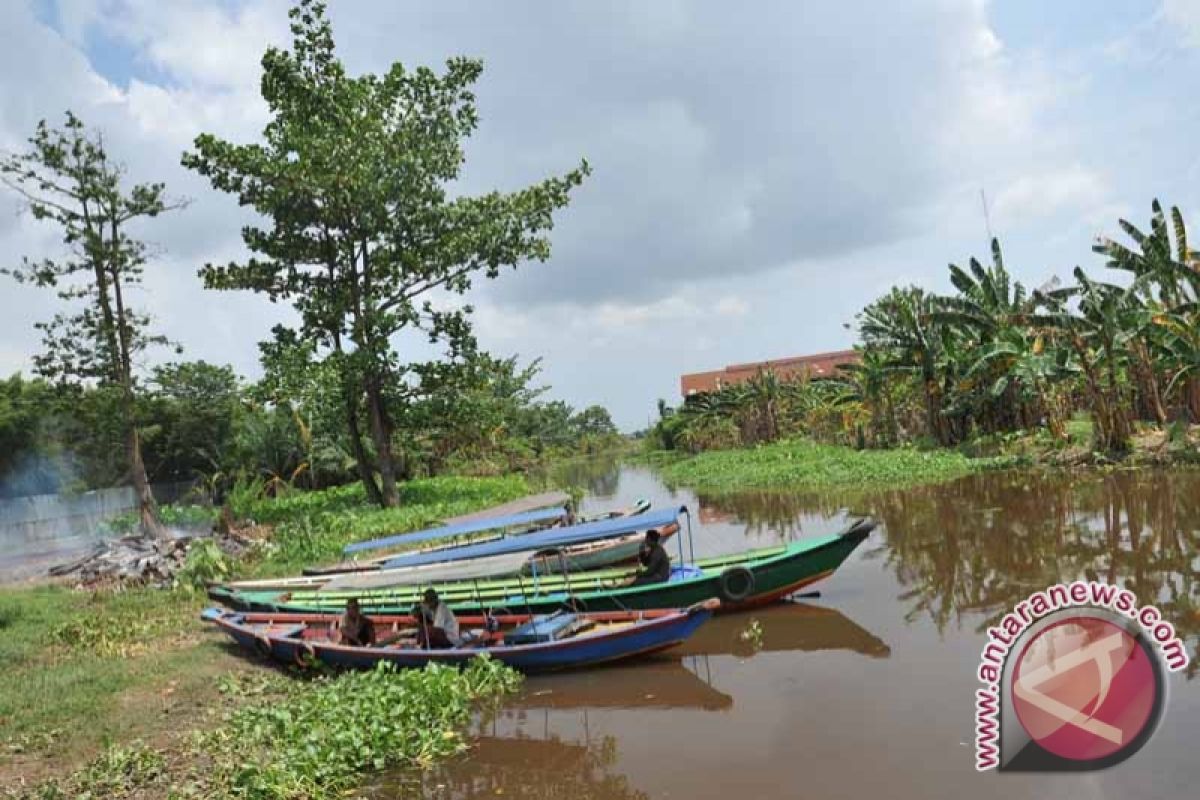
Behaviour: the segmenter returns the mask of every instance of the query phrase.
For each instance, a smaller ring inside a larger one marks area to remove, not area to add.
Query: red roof
[[[712,391],[749,380],[763,372],[771,372],[781,378],[790,378],[806,371],[811,377],[821,377],[833,374],[841,364],[859,361],[859,353],[854,350],[843,350],[809,355],[730,365],[720,370],[682,375],[681,380],[681,392],[685,396],[695,393]]]

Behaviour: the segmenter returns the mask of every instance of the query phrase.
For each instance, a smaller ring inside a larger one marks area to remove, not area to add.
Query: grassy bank
[[[1057,439],[1044,430],[1016,432],[973,439],[954,449],[905,447],[861,450],[796,438],[757,447],[708,451],[689,456],[675,451],[654,451],[637,456],[639,460],[657,468],[666,483],[713,491],[731,491],[748,489],[894,488],[940,482],[983,471],[1016,467],[1047,469],[1181,467],[1200,465],[1200,426],[1175,425],[1165,430],[1147,428],[1133,433],[1130,451],[1118,455],[1094,450],[1091,423],[1078,416],[1067,423],[1065,436]]]
[[[866,489],[905,486],[944,481],[980,471],[1010,466],[1018,462],[1007,456],[974,458],[955,451],[904,449],[882,450],[856,450],[841,446],[820,444],[804,439],[793,439],[753,448],[711,451],[692,456],[653,454],[647,460],[657,467],[666,483],[723,492],[744,489],[861,488]]]
[[[458,733],[470,705],[511,684],[511,672],[471,673],[461,685],[450,677],[374,676],[371,684],[341,684],[342,678],[308,682],[280,679],[274,670],[240,655],[197,618],[206,598],[190,588],[82,592],[59,586],[0,588],[0,657],[6,679],[0,682],[0,785],[19,797],[73,797],[168,796],[169,787],[201,786],[198,796],[309,797],[344,788],[349,777],[374,766],[430,759],[463,746]],[[260,541],[241,561],[211,565],[230,574],[282,574],[308,563],[335,560],[349,541],[422,527],[443,518],[513,499],[530,490],[523,478],[440,478],[406,483],[401,508],[382,510],[368,506],[358,486],[275,498],[239,497],[237,514],[254,522]],[[355,725],[338,721],[344,692],[365,693],[403,718],[388,715],[388,731],[369,732],[367,709]],[[335,767],[298,760],[295,755],[312,745],[319,752],[338,751],[341,745],[311,739],[319,733],[342,736],[348,752],[370,755]],[[239,773],[235,768],[247,754],[237,742],[272,724],[270,740],[256,740],[254,768]],[[243,732],[221,746],[219,736],[197,744],[192,733],[205,727]],[[273,717],[267,699],[285,697],[296,727]],[[459,710],[431,722],[421,698]],[[270,684],[258,694],[220,689],[244,684],[247,679]],[[171,510],[167,512],[204,524],[213,512]],[[436,747],[425,740],[427,730],[442,738]],[[224,770],[220,783],[197,783]],[[246,784],[258,775],[267,783],[256,788]],[[242,708],[260,708],[246,717],[236,717]],[[199,776],[190,774],[199,763],[207,765]],[[229,718],[209,718],[215,708]],[[414,751],[409,745],[417,739],[426,742]],[[359,734],[372,736],[371,743],[355,739]]]

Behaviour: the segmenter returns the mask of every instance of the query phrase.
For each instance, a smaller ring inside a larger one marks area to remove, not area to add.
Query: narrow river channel
[[[711,621],[683,648],[633,665],[528,679],[520,696],[478,722],[471,753],[432,772],[392,774],[371,789],[380,798],[734,798],[1054,798],[1195,798],[1199,782],[1200,680],[1194,680],[1200,600],[1200,472],[1144,472],[1082,477],[993,474],[933,487],[869,494],[740,494],[716,497],[667,487],[648,468],[596,464],[570,477],[589,491],[584,510],[611,509],[645,496],[658,507],[681,503],[692,511],[696,556],[739,550],[836,531],[853,514],[871,514],[882,525],[833,577],[819,585],[820,597]],[[1155,602],[1188,640],[1192,675],[1172,674],[1165,721],[1143,750],[1111,771],[1041,776],[975,773],[973,760],[975,675],[986,627],[1035,590],[1084,576],[1133,588],[1142,602]],[[742,637],[755,619],[762,637]]]

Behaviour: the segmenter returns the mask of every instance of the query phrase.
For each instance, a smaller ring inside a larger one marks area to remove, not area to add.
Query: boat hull
[[[634,623],[611,631],[542,643],[505,646],[427,650],[384,647],[354,647],[308,640],[302,637],[272,634],[255,621],[269,622],[274,628],[288,623],[307,624],[315,620],[325,624],[335,618],[328,615],[299,615],[243,614],[211,610],[204,616],[216,624],[243,648],[282,663],[299,664],[311,658],[329,667],[343,669],[367,669],[384,662],[400,668],[421,668],[431,663],[462,666],[484,653],[506,665],[524,672],[541,672],[583,668],[632,658],[670,648],[684,642],[712,615],[715,604],[702,604],[684,610],[659,612],[650,618],[640,619],[626,611],[610,616]]]
[[[610,583],[630,573],[611,570],[548,579],[540,583],[529,579],[436,585],[441,596],[459,614],[499,608],[543,614],[565,607],[588,612],[639,609],[684,608],[714,598],[722,600],[719,612],[737,611],[772,603],[831,575],[867,537],[876,524],[866,521],[855,524],[842,533],[810,542],[794,543],[778,548],[697,562],[696,575],[644,586],[617,588]],[[370,592],[315,592],[301,593],[239,592],[211,593],[212,598],[235,608],[272,611],[323,612],[338,611],[351,596],[373,613],[405,613],[419,600],[420,586]]]

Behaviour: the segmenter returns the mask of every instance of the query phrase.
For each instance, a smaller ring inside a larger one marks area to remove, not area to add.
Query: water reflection
[[[968,615],[975,630],[982,631],[1028,594],[1056,583],[1081,579],[1097,579],[1132,590],[1143,603],[1156,603],[1182,635],[1195,638],[1200,629],[1197,607],[1200,602],[1200,494],[1196,473],[1180,471],[1122,472],[1077,481],[1063,476],[1006,475],[973,477],[944,486],[885,493],[870,498],[871,511],[884,523],[887,542],[875,549],[905,588],[906,620],[928,616],[942,633],[950,623],[961,624]]]
[[[570,486],[584,488],[589,498],[610,499],[617,493],[620,481],[621,471],[620,458],[613,454],[606,454],[595,457],[572,459],[554,463],[549,466],[547,476],[550,482],[557,486]]]
[[[672,650],[672,654],[693,655],[697,654],[712,655],[727,654],[747,658],[762,652],[813,652],[829,650],[844,650],[875,658],[886,658],[892,651],[884,641],[850,619],[836,608],[797,602],[791,602],[757,611],[752,615],[732,615],[716,617],[709,621],[692,637],[681,646]],[[761,641],[745,635],[751,621],[757,621],[761,629]]]
[[[472,797],[715,798],[863,797],[884,793],[897,799],[967,796],[989,800],[1048,797],[1095,800],[1099,784],[1070,777],[978,776],[971,762],[971,699],[984,629],[1026,595],[1057,582],[1094,577],[1135,590],[1142,602],[1155,602],[1195,651],[1200,619],[1200,472],[1149,472],[1080,477],[993,473],[939,486],[878,493],[762,493],[709,496],[664,486],[648,469],[604,466],[587,479],[607,495],[586,497],[584,507],[598,509],[646,497],[660,507],[682,503],[697,511],[695,553],[705,555],[833,532],[851,515],[873,514],[883,525],[831,580],[822,583],[819,603],[793,603],[710,620],[683,646],[643,663],[529,679],[522,694],[477,728],[479,747],[433,773],[390,776],[382,796]],[[1195,788],[1194,743],[1200,732],[1200,682],[1173,679],[1170,709],[1159,733],[1135,759],[1104,774],[1104,795],[1175,800]],[[761,634],[745,636],[752,619]],[[865,767],[845,770],[848,758]]]
[[[649,795],[631,787],[626,777],[610,771],[617,758],[617,742],[615,737],[607,736],[583,743],[566,742],[554,737],[540,738],[482,736],[477,739],[467,762],[454,764],[426,773],[401,775],[377,788],[377,796],[444,798],[494,798],[503,796],[533,800],[570,798],[574,800],[639,800]]]
[[[712,686],[711,673],[701,655],[684,657],[662,656],[639,663],[599,670],[574,672],[530,681],[516,699],[507,704],[508,709],[615,709],[642,708],[658,709],[685,708],[716,710],[728,708],[733,704],[733,697]]]
[[[763,653],[810,653],[822,651],[848,651],[874,658],[886,658],[891,652],[887,644],[836,609],[804,603],[790,603],[758,611],[753,615],[719,616],[708,621],[685,644],[652,658],[596,670],[578,671],[529,679],[521,694],[507,706],[511,709],[644,709],[687,708],[717,710],[733,706],[734,698],[714,685],[711,657],[726,656],[747,659]],[[745,636],[750,621],[756,621],[762,635],[757,638]]]

